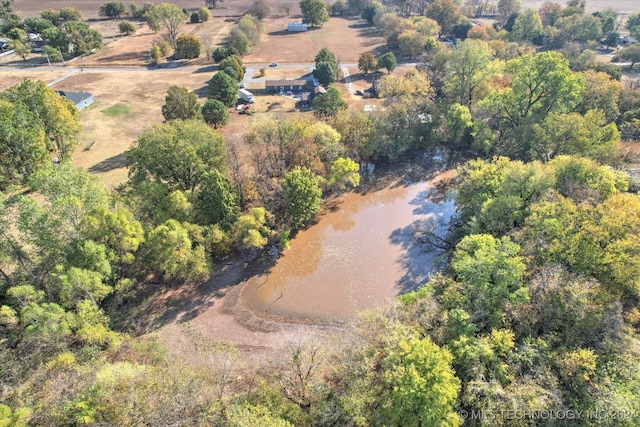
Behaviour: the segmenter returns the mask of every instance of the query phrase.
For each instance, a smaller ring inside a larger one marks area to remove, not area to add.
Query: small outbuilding
[[[93,95],[87,92],[77,92],[57,91],[58,94],[72,101],[78,110],[81,110],[94,102]]]
[[[288,24],[288,31],[291,32],[306,32],[307,30],[307,24],[300,22],[294,22]]]

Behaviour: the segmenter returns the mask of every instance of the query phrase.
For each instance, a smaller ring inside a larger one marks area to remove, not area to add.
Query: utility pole
[[[49,56],[47,52],[44,52],[48,62],[50,68],[52,72],[54,71],[52,67],[52,64],[51,64]]]

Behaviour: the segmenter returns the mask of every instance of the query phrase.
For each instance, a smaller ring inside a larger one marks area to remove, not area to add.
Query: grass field
[[[111,106],[101,111],[101,112],[109,117],[116,117],[120,116],[127,115],[130,113],[130,109],[127,105],[121,104],[115,104]]]

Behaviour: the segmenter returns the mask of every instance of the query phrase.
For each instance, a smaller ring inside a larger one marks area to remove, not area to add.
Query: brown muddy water
[[[243,302],[253,310],[271,315],[329,321],[347,321],[356,318],[358,312],[389,305],[398,295],[414,289],[427,281],[430,273],[435,271],[434,254],[426,252],[413,236],[414,224],[434,220],[448,221],[454,210],[452,194],[435,189],[442,180],[440,175],[435,180],[409,183],[396,180],[368,191],[347,193],[330,202],[322,211],[317,223],[298,233],[277,263],[265,273],[251,278],[243,288]]]

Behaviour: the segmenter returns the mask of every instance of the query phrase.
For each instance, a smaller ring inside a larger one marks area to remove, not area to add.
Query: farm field
[[[638,13],[638,4],[637,0],[586,0],[586,12],[592,12],[610,7],[622,14]],[[523,9],[530,8],[539,9],[546,0],[520,0]],[[551,0],[552,2],[560,4],[565,7],[566,1]]]

